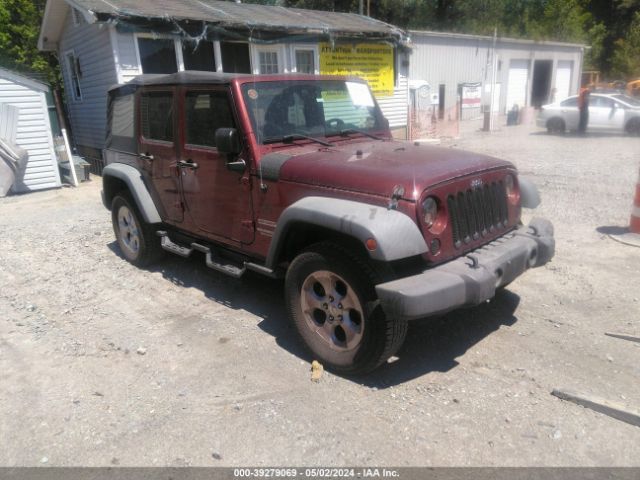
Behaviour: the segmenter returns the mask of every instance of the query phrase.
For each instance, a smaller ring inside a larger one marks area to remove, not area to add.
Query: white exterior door
[[[556,70],[555,89],[556,89],[555,102],[562,101],[570,95],[570,90],[573,65],[573,61],[558,61]]]
[[[508,78],[506,104],[506,111],[511,110],[514,104],[517,104],[520,109],[526,105],[527,91],[527,85],[529,70],[529,60],[511,60],[509,69]]]

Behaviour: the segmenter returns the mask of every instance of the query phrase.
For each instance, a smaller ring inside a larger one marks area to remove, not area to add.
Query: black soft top
[[[187,84],[220,84],[229,85],[232,79],[251,77],[254,75],[248,74],[224,73],[197,71],[181,71],[173,74],[148,74],[138,75],[130,81],[123,85],[121,84],[115,85],[108,90],[111,94],[121,95],[131,93],[140,87],[151,85],[167,85],[169,86]]]

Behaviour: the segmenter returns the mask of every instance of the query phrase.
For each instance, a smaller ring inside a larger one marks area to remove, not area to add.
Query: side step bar
[[[196,243],[191,243],[190,247],[186,247],[173,242],[169,237],[167,231],[157,231],[156,233],[161,239],[161,246],[164,250],[185,258],[190,256],[194,250],[204,253],[207,267],[235,278],[240,278],[244,273],[248,269],[276,279],[276,275],[274,271],[264,266],[249,262],[244,262],[243,267],[227,263],[222,263],[221,259],[215,256],[209,247]]]

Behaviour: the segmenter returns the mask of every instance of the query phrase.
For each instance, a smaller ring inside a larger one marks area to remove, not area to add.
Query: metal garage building
[[[516,104],[520,107],[538,107],[553,100],[559,100],[576,93],[579,88],[585,45],[496,37],[495,48],[493,37],[426,31],[410,31],[413,50],[410,61],[410,80],[415,83],[420,81],[428,83],[433,100],[441,112],[455,107],[460,96],[462,119],[474,117],[491,103],[492,78],[495,78],[493,108],[495,112],[504,113]]]

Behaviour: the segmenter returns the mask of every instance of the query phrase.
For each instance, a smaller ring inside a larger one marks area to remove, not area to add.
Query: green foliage
[[[56,59],[50,54],[37,51],[37,44],[44,7],[44,1],[20,0],[0,0],[0,66],[22,72],[39,74],[40,77],[53,84],[59,84],[60,78]]]
[[[636,12],[628,29],[627,35],[623,38],[618,39],[615,43],[615,48],[612,60],[612,74],[617,77],[626,78],[631,78],[635,79],[640,77],[640,12]]]

